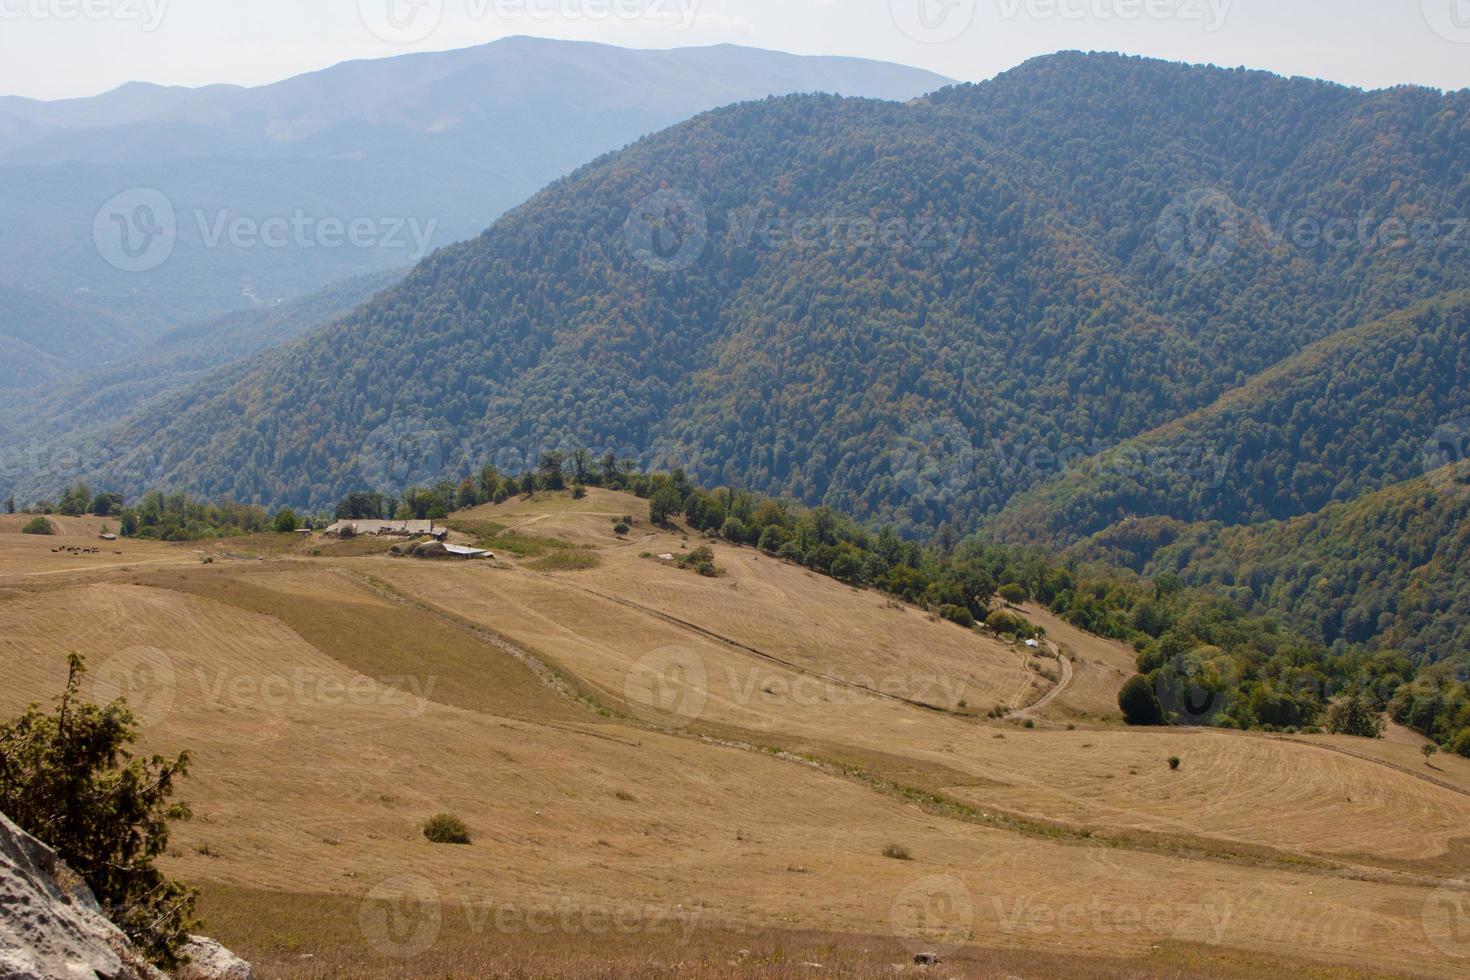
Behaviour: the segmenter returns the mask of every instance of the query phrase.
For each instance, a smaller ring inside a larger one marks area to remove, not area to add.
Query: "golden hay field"
[[[700,544],[638,523],[626,542],[612,534],[613,517],[647,512],[631,497],[595,491],[582,501],[554,495],[458,515],[581,546],[583,571],[538,571],[534,557],[445,565],[388,557],[378,548],[270,538],[183,546],[126,542],[93,562],[52,551],[59,540],[0,532],[0,715],[58,691],[70,649],[87,655],[96,698],[127,694],[146,726],[145,750],[194,754],[186,795],[197,817],[177,830],[167,870],[204,888],[207,928],[272,976],[895,976],[1104,976],[1451,975],[1470,966],[1456,878],[1469,877],[1470,763],[1440,757],[1429,770],[1411,740],[1304,739],[1212,732],[1132,732],[1118,724],[1114,697],[1133,659],[1126,649],[1045,621],[1065,664],[745,550],[714,545],[723,577],[708,580],[657,559]],[[417,828],[441,810],[463,817],[475,839],[468,848],[429,845]],[[943,953],[941,970],[913,966],[915,952]],[[82,521],[66,533],[84,541],[99,529]]]

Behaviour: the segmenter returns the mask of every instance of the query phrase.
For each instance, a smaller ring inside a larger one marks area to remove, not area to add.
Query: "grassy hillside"
[[[481,238],[433,255],[400,286],[303,347],[266,357],[226,388],[195,391],[177,416],[128,418],[109,435],[118,445],[159,448],[157,475],[178,488],[265,502],[326,503],[370,481],[371,448],[408,431],[451,476],[490,453],[510,471],[541,450],[571,443],[686,467],[705,483],[733,482],[919,528],[975,520],[1056,474],[1058,461],[1089,455],[1189,414],[1320,339],[1470,283],[1466,249],[1384,247],[1380,222],[1453,215],[1464,196],[1467,96],[1409,89],[1367,93],[1315,82],[1103,56],[1065,55],[1039,60],[986,84],[949,89],[909,106],[802,96],[715,111],[587,167],[501,220]],[[1372,239],[1340,248],[1277,232],[1303,214],[1325,222],[1368,215]],[[93,482],[140,491],[141,461],[124,459],[100,468]],[[1218,191],[1234,203],[1199,213],[1194,188]],[[1212,214],[1221,226],[1197,248],[1201,227]]]
[[[124,556],[75,557],[22,534],[0,534],[0,621],[10,681],[0,693],[0,713],[53,693],[74,647],[89,655],[100,696],[128,692],[147,729],[143,750],[192,750],[194,776],[184,789],[197,817],[178,831],[168,870],[203,886],[210,931],[278,976],[400,976],[406,961],[450,975],[545,975],[535,964],[556,956],[562,976],[640,976],[676,961],[709,976],[790,976],[799,958],[850,977],[887,975],[919,951],[943,951],[954,974],[1242,976],[1443,974],[1456,968],[1437,889],[1470,868],[1460,840],[1470,807],[1470,759],[1444,758],[1427,770],[1413,742],[1124,729],[1108,716],[1132,652],[1074,632],[1054,637],[1073,672],[1026,724],[962,707],[955,694],[983,703],[1029,686],[1027,649],[941,621],[741,547],[713,545],[722,577],[709,579],[659,559],[699,543],[637,519],[626,539],[614,534],[613,518],[638,515],[639,500],[594,488],[584,499],[542,494],[461,515],[512,536],[594,555],[595,570],[546,572],[508,547],[494,563],[436,564],[363,551],[363,545],[270,536],[195,546],[123,541]],[[473,833],[470,847],[435,847],[418,833],[423,819],[442,810],[461,815]],[[1073,916],[1062,952],[1055,931],[1023,923],[1070,908],[1105,910]],[[629,929],[592,930],[615,914]]]

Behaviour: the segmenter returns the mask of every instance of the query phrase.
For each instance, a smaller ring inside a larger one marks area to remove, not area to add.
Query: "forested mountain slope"
[[[1470,292],[1460,291],[1364,326],[1335,334],[1235,389],[1207,408],[1075,465],[1063,476],[1013,503],[986,528],[1006,539],[1066,545],[1130,518],[1166,517],[1178,520],[1246,524],[1298,516],[1419,475],[1438,466],[1436,431],[1461,424],[1470,412]]]
[[[1249,609],[1282,613],[1295,630],[1325,643],[1402,650],[1421,662],[1463,658],[1470,652],[1470,474],[1463,460],[1429,474],[1293,520],[1246,527],[1222,527],[1214,523],[1153,528],[1154,539],[1140,550],[1152,556],[1141,566],[1149,575],[1175,571],[1184,584],[1212,588]],[[1138,546],[1138,528],[1125,524],[1082,546],[1085,553],[1117,559]]]
[[[972,522],[1058,473],[1065,458],[1087,456],[1196,411],[1312,342],[1470,283],[1470,256],[1452,245],[1451,219],[1470,201],[1470,94],[1407,89],[1368,93],[1316,82],[1099,55],[1045,57],[986,84],[949,89],[910,105],[798,96],[717,110],[592,164],[501,219],[481,238],[432,255],[397,288],[296,347],[265,356],[232,386],[198,388],[179,399],[177,415],[128,418],[108,438],[151,454],[165,485],[261,502],[323,503],[372,481],[379,447],[409,438],[415,455],[453,474],[489,457],[512,467],[539,450],[576,444],[688,468],[697,478],[793,495],[913,528]],[[1301,219],[1366,221],[1372,235],[1343,247],[1277,230]],[[1414,247],[1384,246],[1384,222],[1436,219]],[[135,492],[140,468],[124,459],[98,469],[93,482]]]
[[[136,340],[125,350],[119,337],[112,348],[115,363],[99,367],[91,362],[67,365],[68,371],[50,384],[0,392],[0,488],[22,478],[66,482],[81,466],[107,459],[118,450],[106,435],[115,420],[130,414],[164,416],[173,411],[169,396],[194,384],[224,385],[239,374],[230,367],[251,356],[289,342],[356,307],[403,277],[401,271],[389,270],[336,283],[306,297],[178,328],[152,344]]]

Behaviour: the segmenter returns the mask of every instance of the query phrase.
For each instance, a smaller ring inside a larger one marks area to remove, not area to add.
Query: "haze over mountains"
[[[693,447],[692,470],[919,526],[939,524],[952,511],[981,516],[1048,476],[1039,465],[1000,466],[988,456],[1089,454],[1203,407],[1310,344],[1470,282],[1470,260],[1453,238],[1466,191],[1464,128],[1470,95],[1404,89],[1370,94],[1328,84],[1106,56],[1063,55],[1036,61],[987,84],[954,88],[912,106],[805,96],[726,108],[652,137],[551,187],[476,239],[433,256],[395,290],[302,348],[268,356],[235,389],[204,394],[160,433],[134,429],[122,444],[169,443],[177,463],[169,478],[197,490],[276,502],[323,503],[354,482],[353,455],[385,421],[410,419],[443,435],[445,460],[473,459],[506,446],[528,453],[569,440],[647,450],[663,445]],[[1437,216],[1433,239],[1411,248],[1284,243],[1258,219],[1328,221],[1364,213],[1372,224],[1419,214]],[[891,454],[910,435],[952,420],[968,441],[969,465],[930,494],[909,492]],[[1238,226],[1216,261],[1193,263],[1174,225],[1202,188],[1228,197]],[[255,465],[200,469],[189,445],[242,438],[267,456]]]
[[[35,312],[38,303],[72,306],[125,320],[147,338],[196,320],[304,294],[344,277],[415,262],[433,248],[475,235],[503,212],[567,171],[643,135],[722,104],[791,92],[828,92],[887,99],[908,99],[947,83],[932,73],[857,59],[802,57],[732,46],[640,52],[595,44],[514,38],[470,49],[348,63],[262,87],[167,88],[135,83],[91,99],[40,102],[12,97],[0,99],[0,216],[9,232],[0,241],[4,286],[0,315],[18,335],[45,327],[53,336],[55,364],[32,352],[37,382],[54,378],[74,356],[106,361],[119,356],[115,346],[97,346],[80,320]]]
[[[74,471],[129,495],[156,486],[277,505],[325,507],[349,491],[455,479],[487,460],[516,472],[545,449],[583,446],[657,466],[684,466],[696,479],[788,495],[921,534],[946,524],[1101,555],[1142,569],[1164,559],[1189,580],[1230,589],[1234,582],[1161,548],[1262,521],[1301,517],[1424,474],[1424,445],[1466,411],[1470,94],[1404,88],[1370,93],[1319,82],[1102,55],[1065,54],[1036,60],[987,84],[950,88],[908,104],[801,95],[715,110],[583,168],[501,219],[482,236],[432,255],[400,284],[332,325],[91,432]],[[1390,637],[1423,650],[1434,612],[1407,624],[1393,612],[1413,570],[1405,568],[1349,619],[1373,615],[1372,627],[1325,628],[1323,642]],[[63,473],[10,470],[22,497],[54,492]]]

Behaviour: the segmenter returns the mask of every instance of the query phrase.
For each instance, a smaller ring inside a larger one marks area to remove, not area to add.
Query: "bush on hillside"
[[[1001,609],[989,615],[985,624],[996,633],[1014,636],[1023,639],[1030,639],[1039,635],[1039,630],[1026,619]]]
[[[1030,599],[1025,587],[1015,583],[1009,583],[1000,587],[998,594],[1004,601],[1012,605],[1019,605]]]
[[[957,624],[966,628],[974,628],[976,624],[976,619],[969,609],[961,606],[951,605],[943,605],[939,611],[941,618]]]
[[[442,813],[428,819],[423,828],[423,834],[430,841],[437,844],[466,845],[471,843],[470,835],[467,827],[462,820],[450,814]]]
[[[22,530],[22,534],[39,535],[55,535],[57,532],[55,526],[45,517],[37,516],[27,523]]]
[[[1136,675],[1123,684],[1118,698],[1119,704],[1127,724],[1135,726],[1159,726],[1164,724],[1164,712],[1153,686],[1145,676]]]
[[[678,563],[681,567],[695,571],[702,576],[711,577],[716,577],[719,573],[714,561],[715,557],[713,550],[707,546],[701,546],[678,559]]]
[[[1382,737],[1385,727],[1383,719],[1368,698],[1360,693],[1355,693],[1340,701],[1335,703],[1328,709],[1326,717],[1326,726],[1329,733],[1365,738],[1376,739]]]
[[[191,816],[185,804],[169,802],[177,782],[189,771],[187,753],[171,761],[158,756],[147,759],[133,758],[127,747],[138,737],[135,719],[122,698],[102,708],[79,700],[80,686],[85,670],[81,656],[73,654],[69,662],[69,677],[54,714],[33,705],[15,722],[0,726],[0,809],[25,831],[50,846],[87,883],[105,914],[151,959],[166,969],[174,967],[192,928],[196,892],[162,875],[153,862],[167,851],[170,822]]]

